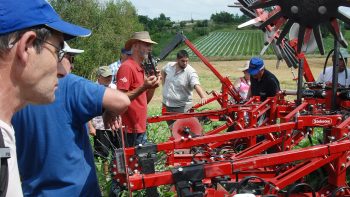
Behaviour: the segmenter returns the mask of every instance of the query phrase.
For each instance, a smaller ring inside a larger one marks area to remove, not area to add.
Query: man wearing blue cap
[[[63,21],[49,4],[44,0],[0,0],[0,77],[2,82],[0,84],[0,128],[1,132],[0,139],[0,148],[6,153],[4,158],[1,158],[0,175],[0,196],[4,196],[15,197],[22,196],[21,182],[19,177],[16,151],[14,131],[11,125],[11,119],[14,113],[25,106],[30,103],[37,104],[41,104],[53,102],[55,98],[54,92],[57,87],[57,68],[65,53],[62,49],[63,47],[63,40],[79,36],[87,36],[91,34],[90,30],[68,23]]]
[[[119,69],[122,63],[126,60],[127,60],[128,56],[132,55],[131,54],[131,51],[127,50],[124,48],[122,48],[121,51],[119,60],[109,65],[110,68],[112,72],[112,83],[115,84],[116,84],[116,76]]]
[[[269,71],[265,69],[264,63],[262,59],[257,57],[254,57],[250,59],[248,71],[251,76],[251,84],[250,89],[248,94],[248,98],[251,96],[260,96],[261,101],[265,101],[267,97],[272,97],[276,95],[280,90],[280,85],[278,80],[274,74],[273,74]]]

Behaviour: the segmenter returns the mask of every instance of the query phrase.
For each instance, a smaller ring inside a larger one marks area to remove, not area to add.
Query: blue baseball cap
[[[52,7],[46,0],[0,0],[0,35],[9,33],[28,28],[36,26],[43,25],[55,30],[64,34],[65,39],[70,39],[78,36],[81,37],[85,37],[90,35],[91,31],[85,28],[63,21],[60,17]]]
[[[262,59],[257,57],[252,57],[254,58],[251,58],[249,65],[248,71],[250,75],[255,75],[261,70],[264,68],[264,63]]]
[[[121,51],[122,54],[131,55],[132,54],[130,50],[126,50],[125,48],[122,48]]]

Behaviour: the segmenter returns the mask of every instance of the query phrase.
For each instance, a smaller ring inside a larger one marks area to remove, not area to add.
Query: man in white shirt
[[[199,78],[195,69],[188,64],[189,58],[188,52],[184,50],[180,50],[177,54],[177,62],[170,62],[163,67],[161,71],[163,88],[162,90],[163,100],[163,104],[166,108],[166,112],[172,112],[183,113],[188,111],[192,106],[192,102],[193,90],[195,89],[198,94],[201,98],[200,103],[205,103],[207,100],[205,94],[200,85]],[[169,126],[175,121],[167,121]]]
[[[347,66],[347,59],[349,56],[349,54],[345,48],[340,48],[339,53],[340,53],[339,56],[338,75],[338,84],[343,85],[341,86],[349,87],[350,83],[350,69],[346,68]],[[324,82],[327,84],[331,84],[332,82],[333,70],[333,66],[332,66],[325,68],[325,72],[320,73],[319,78],[318,76],[317,82]],[[332,60],[334,64],[334,60],[335,61],[334,56],[334,54]]]

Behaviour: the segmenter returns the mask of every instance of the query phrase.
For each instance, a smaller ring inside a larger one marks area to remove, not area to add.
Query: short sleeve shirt
[[[278,80],[270,71],[266,70],[264,70],[264,73],[260,81],[252,77],[251,78],[251,90],[252,96],[260,96],[261,101],[267,100],[265,99],[268,97],[272,97],[276,95],[276,94],[280,89],[280,85]]]
[[[186,68],[176,72],[176,62],[170,62],[164,66],[162,70],[166,75],[165,81],[162,94],[163,96],[163,102],[166,106],[171,107],[180,107],[187,106],[192,104],[193,90],[195,85],[200,85],[199,78],[195,69],[189,65],[186,66]]]
[[[55,94],[56,99],[53,103],[46,105],[28,105],[13,116],[12,123],[15,130],[19,169],[20,171],[24,196],[46,196],[55,197],[72,196],[99,197],[101,194],[96,173],[93,154],[86,125],[86,123],[94,117],[102,115],[102,104],[105,91],[105,87],[97,84],[73,74],[69,74],[64,77],[59,79],[59,84]]]
[[[127,110],[122,116],[122,123],[126,128],[127,132],[132,133],[144,133],[146,130],[147,106],[147,96],[146,91],[140,95],[132,101]],[[117,89],[124,91],[131,91],[137,88],[142,86],[144,82],[144,71],[139,64],[132,59],[130,56],[125,62],[123,62],[117,73]]]
[[[350,69],[346,68],[348,69],[340,73],[338,73],[338,83],[346,87],[349,87],[350,83]],[[318,82],[332,82],[333,69],[332,65],[331,67],[327,67],[325,71],[325,74],[322,73],[324,72],[321,72],[317,81]],[[346,75],[346,71],[347,73],[347,78]]]

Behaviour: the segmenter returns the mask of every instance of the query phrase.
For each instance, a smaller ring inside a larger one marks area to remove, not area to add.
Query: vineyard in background
[[[212,32],[195,40],[190,40],[199,51],[206,57],[212,60],[235,60],[246,59],[250,57],[259,55],[264,46],[264,32],[257,30],[233,30],[231,31],[218,31]],[[325,51],[328,52],[332,48],[333,44],[333,40],[331,36],[323,39],[325,46]],[[271,46],[266,50],[264,57],[276,58],[274,52]],[[198,59],[194,53],[185,45],[180,49],[184,49],[188,51],[191,59],[193,60]],[[177,49],[171,53],[167,59],[175,60]],[[346,32],[344,36],[349,43],[350,37],[350,33]],[[310,55],[320,56],[317,48],[312,54],[307,54]]]
[[[263,32],[255,30],[239,30],[241,31],[225,32],[211,32],[210,34],[195,41],[193,43],[198,50],[205,56],[212,57],[222,57],[243,56],[247,56],[258,55],[263,47],[264,40],[264,36]],[[273,50],[269,48],[266,53],[266,55],[273,55]],[[195,56],[195,54],[191,51],[189,56]],[[188,47],[186,50],[190,51]]]

